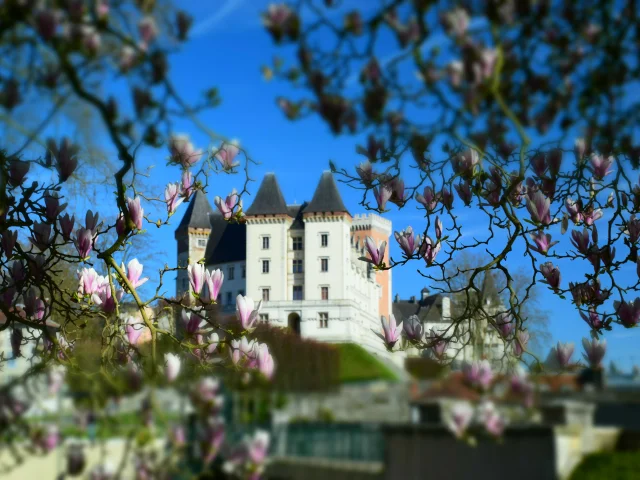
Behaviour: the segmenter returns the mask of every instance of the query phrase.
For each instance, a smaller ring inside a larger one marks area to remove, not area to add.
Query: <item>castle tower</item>
[[[372,214],[354,215],[351,229],[354,243],[363,247],[367,236],[372,237],[379,246],[384,240],[388,243],[385,251],[384,260],[385,264],[389,265],[389,238],[391,234],[391,222],[378,215]],[[379,302],[379,314],[388,318],[392,310],[392,300],[391,296],[392,288],[392,283],[391,270],[385,270],[376,272],[376,282],[380,285],[382,290]]]
[[[210,215],[214,212],[204,193],[200,191],[196,191],[193,195],[190,201],[186,211],[178,227],[175,232],[175,238],[177,242],[177,246],[178,266],[183,267],[193,264],[201,260],[205,255],[207,244],[211,232]],[[176,296],[180,297],[190,290],[187,270],[179,270],[176,281]]]

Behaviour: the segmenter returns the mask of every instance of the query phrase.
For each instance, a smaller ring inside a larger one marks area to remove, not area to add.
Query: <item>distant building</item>
[[[265,176],[252,204],[246,211],[246,224],[229,224],[211,206],[202,191],[194,195],[176,232],[179,265],[185,266],[205,258],[206,268],[224,271],[224,283],[218,301],[226,311],[234,310],[237,294],[248,295],[257,300],[263,300],[260,320],[276,326],[288,327],[302,336],[328,342],[354,342],[373,352],[386,354],[385,348],[374,332],[379,332],[381,315],[388,317],[391,311],[391,271],[376,272],[358,257],[365,256],[364,243],[366,236],[372,236],[377,242],[388,241],[392,230],[391,222],[375,214],[351,215],[344,204],[332,174],[326,171],[321,177],[311,201],[298,205],[287,205],[274,173]],[[177,293],[179,297],[190,290],[187,272],[181,271],[177,277]]]

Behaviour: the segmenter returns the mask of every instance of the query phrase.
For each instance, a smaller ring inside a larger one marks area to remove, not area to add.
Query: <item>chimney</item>
[[[421,290],[421,296],[422,300],[425,300],[429,295],[429,291],[426,287]]]
[[[415,303],[416,301],[416,296],[411,296],[410,299],[410,303]]]
[[[394,298],[394,303],[398,303],[400,300],[399,295],[397,292]]]

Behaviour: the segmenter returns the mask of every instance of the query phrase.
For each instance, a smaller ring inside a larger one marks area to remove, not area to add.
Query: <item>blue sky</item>
[[[269,2],[262,0],[183,0],[182,6],[193,14],[196,20],[191,37],[181,52],[173,57],[170,74],[179,91],[189,100],[196,100],[199,92],[215,85],[219,90],[223,105],[200,116],[209,128],[226,137],[237,139],[259,165],[252,167],[250,176],[257,181],[250,186],[250,192],[255,193],[265,172],[275,172],[287,202],[310,200],[322,171],[328,169],[329,159],[351,171],[362,158],[355,154],[355,138],[333,136],[326,125],[315,117],[293,123],[285,119],[275,104],[276,96],[292,93],[287,84],[280,82],[264,82],[259,67],[270,63],[274,55],[282,55],[261,26],[259,16]],[[570,302],[558,299],[543,287],[542,302],[551,313],[550,330],[555,341],[571,341],[576,343],[576,360],[579,354],[581,337],[588,335],[588,329]],[[185,209],[184,204],[172,220],[172,226],[160,229],[148,228],[148,245],[161,253],[146,268],[160,269],[163,264],[176,265],[176,249],[173,232]],[[640,363],[640,355],[636,356],[637,346],[637,332],[617,328],[606,336],[610,346],[607,362],[612,359],[622,366]],[[140,165],[155,165],[148,184],[157,186],[159,196],[166,183],[180,180],[177,167],[165,167],[166,150],[144,151]],[[415,270],[422,264],[414,262],[393,270],[393,291],[403,298],[418,294],[426,282]],[[387,217],[393,222],[394,230],[400,230],[411,224],[416,229],[424,228],[424,215],[413,204],[400,212],[394,209]],[[224,196],[233,188],[242,188],[242,176],[221,175],[210,180],[208,197],[212,205],[214,195]],[[457,212],[467,234],[482,234],[487,228],[472,211],[457,206]],[[353,214],[363,211],[358,205],[360,192],[340,184],[343,200]],[[198,147],[210,146],[208,138],[186,123],[177,125],[176,132],[189,133]],[[526,268],[527,262],[517,250],[509,256],[509,265],[515,270]],[[401,258],[396,242],[391,241],[392,257]],[[174,282],[167,282],[167,294],[174,294]],[[567,274],[579,266],[563,265]],[[629,277],[635,274],[629,270],[622,274]],[[251,197],[246,197],[245,205],[251,204]]]

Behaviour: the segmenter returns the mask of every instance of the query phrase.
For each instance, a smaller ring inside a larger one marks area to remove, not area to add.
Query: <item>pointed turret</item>
[[[274,173],[268,173],[265,176],[251,205],[245,212],[245,216],[266,215],[288,215],[289,211]]]
[[[179,225],[176,231],[181,231],[190,228],[202,228],[207,229],[211,228],[209,217],[213,212],[213,210],[206,196],[203,192],[198,190],[193,195],[190,201]]]
[[[326,170],[322,175],[311,201],[304,210],[304,214],[311,213],[349,213],[343,202],[332,173]]]

